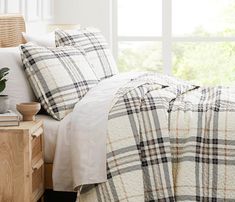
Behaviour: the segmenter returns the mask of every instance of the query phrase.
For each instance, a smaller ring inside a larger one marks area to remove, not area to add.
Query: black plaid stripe
[[[141,109],[146,109],[145,104],[141,104],[140,100],[146,100],[140,98],[147,94],[148,90],[145,86],[137,88],[138,90],[135,89],[126,94],[121,98],[124,106],[125,104],[125,114],[129,117],[132,128],[136,146],[134,145],[123,149],[119,151],[114,151],[108,154],[107,159],[109,167],[108,172],[108,179],[131,172],[136,171],[142,171],[144,174],[144,186],[146,190],[144,194],[145,196],[145,201],[152,201],[161,200],[170,201],[174,198],[172,189],[173,187],[170,182],[170,178],[166,177],[169,181],[165,186],[161,180],[165,181],[165,179],[161,179],[161,177],[155,175],[155,170],[157,170],[162,174],[168,176],[171,169],[167,166],[171,162],[169,142],[169,138],[163,138],[161,134],[160,128],[156,128],[156,125],[153,126],[154,129],[146,133],[146,128],[141,129],[142,127],[139,128],[139,124],[144,127],[146,120],[142,119],[143,115],[146,111]],[[149,97],[147,104],[152,106],[152,111],[154,107],[154,103]],[[135,120],[140,120],[141,118],[141,123],[136,124]],[[119,108],[124,109],[119,103]],[[157,195],[155,189],[159,190]],[[160,170],[164,170],[163,174]],[[117,114],[118,109],[115,109]],[[112,120],[115,117],[111,117]],[[151,138],[149,135],[151,132]],[[162,165],[166,163],[166,166]],[[120,167],[124,167],[121,170]],[[158,131],[156,134],[156,130]],[[158,181],[156,184],[156,180]]]
[[[59,46],[74,46],[83,49],[86,53],[89,62],[93,68],[98,78],[102,80],[103,79],[108,78],[118,73],[116,65],[112,55],[106,42],[104,38],[100,32],[96,30],[82,29],[81,30],[73,31],[72,32],[60,30],[55,31],[56,39],[56,45]]]
[[[160,119],[162,111],[162,107],[157,108],[158,102],[154,102],[154,99],[150,93],[146,93],[142,100],[141,111],[142,112],[141,119],[142,119],[141,132],[143,140],[142,149],[142,158],[144,161],[146,176],[149,176],[149,179],[145,181],[145,186],[148,191],[145,195],[146,199],[156,200],[162,199],[168,201],[168,198],[174,197],[173,184],[172,180],[173,179],[169,178],[171,171],[170,139],[168,135],[166,136],[167,121]],[[158,189],[158,192],[154,191]]]
[[[31,85],[37,97],[43,106],[47,111],[51,115],[56,119],[61,120],[67,114],[71,112],[77,102],[94,86],[98,83],[98,81],[82,52],[77,49],[72,47],[48,48],[41,47],[31,44],[21,45],[22,58],[26,73],[29,79]]]

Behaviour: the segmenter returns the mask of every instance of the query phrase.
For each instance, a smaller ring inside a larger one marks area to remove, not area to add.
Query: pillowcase
[[[34,35],[23,32],[22,33],[22,34],[26,42],[31,42],[36,44],[40,46],[49,47],[55,47],[55,33],[53,32],[48,33],[41,36],[42,35]]]
[[[68,113],[72,111],[76,103],[94,86],[98,83],[98,81],[95,75],[85,57],[83,52],[73,47],[48,48],[35,45],[30,43],[30,44],[21,45],[22,59],[27,76],[37,98],[48,113],[55,119],[60,120],[64,118]]]
[[[8,80],[6,85],[6,89],[1,93],[9,96],[10,104],[10,108],[11,110],[16,112],[16,104],[18,104],[24,102],[31,102],[36,100],[36,99],[29,83],[23,69],[23,64],[21,60],[20,54],[19,47],[13,47],[9,48],[0,48],[0,68],[7,67],[10,69],[9,73],[7,76]]]
[[[56,30],[55,33],[56,46],[73,46],[81,48],[85,50],[87,58],[93,69],[96,75],[100,80],[111,77],[112,76],[118,73],[117,67],[113,57],[103,36],[99,30],[93,29],[88,29],[74,30],[66,31],[60,30]]]

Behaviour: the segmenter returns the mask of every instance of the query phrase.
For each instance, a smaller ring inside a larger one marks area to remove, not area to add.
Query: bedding
[[[74,111],[65,117],[59,131],[57,140],[56,159],[54,166],[53,180],[57,181],[59,177],[65,179],[64,184],[54,184],[58,189],[73,190],[83,185],[80,201],[166,201],[235,201],[235,177],[234,173],[235,163],[235,88],[221,87],[201,87],[167,76],[149,73],[144,73],[139,75],[132,75],[121,82],[117,77],[123,77],[122,73],[99,83],[95,88],[91,89],[83,99],[75,107]],[[101,119],[103,121],[90,122],[89,127],[83,127],[82,131],[76,126],[84,117],[94,117],[90,120]],[[104,88],[106,98],[110,101],[101,106],[99,100],[93,96],[97,90],[101,93]],[[107,90],[107,85],[111,84],[118,80],[119,89],[114,85],[115,90]],[[80,168],[83,181],[79,183],[78,174]],[[108,114],[96,113],[100,110],[105,112],[108,108]],[[107,149],[98,150],[96,149],[102,147]],[[86,153],[75,153],[80,150]],[[88,105],[88,110],[83,109]],[[63,165],[57,162],[64,162]],[[89,184],[94,186],[84,186]],[[101,129],[106,126],[105,130]]]
[[[52,48],[48,48],[35,45],[30,43],[20,46],[21,50],[22,59],[27,76],[37,98],[41,103],[45,110],[54,118],[61,121],[69,112],[71,112],[77,102],[94,86],[98,83],[98,81],[85,57],[83,52],[73,47],[65,46],[67,47]]]
[[[100,31],[96,29],[92,28],[85,28],[87,29],[74,30],[70,30],[66,31],[62,30],[56,30],[55,32],[56,46],[74,46],[84,50],[86,53],[87,58],[93,69],[98,79],[102,80],[110,77],[118,73],[117,67],[111,52],[109,49],[108,45]]]
[[[9,95],[10,103],[10,109],[16,112],[16,104],[18,104],[24,102],[28,102],[35,101],[35,97],[33,92],[28,82],[25,74],[23,69],[23,65],[21,60],[19,48],[17,47],[12,47],[10,48],[0,48],[0,68],[4,67],[8,67],[10,70],[8,77],[8,80],[6,88],[3,94],[5,94]]]
[[[47,115],[38,114],[37,117],[39,119],[43,120],[44,133],[44,159],[45,163],[53,163],[54,158],[55,154],[56,142],[58,133],[58,129],[60,124],[60,121],[58,121],[52,118],[51,116]]]
[[[34,43],[40,46],[49,47],[55,47],[55,34],[56,33],[52,32],[46,34],[40,35],[33,35],[28,33],[22,32],[22,34],[26,42],[29,42]]]

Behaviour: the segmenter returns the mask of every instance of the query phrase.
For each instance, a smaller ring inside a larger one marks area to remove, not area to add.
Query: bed
[[[117,201],[235,201],[235,177],[234,173],[235,165],[235,88],[229,87],[202,87],[165,75],[147,72],[119,74],[103,80],[91,89],[87,93],[75,106],[72,112],[63,118],[58,127],[55,154],[53,161],[53,189],[60,191],[77,191],[81,202]],[[56,133],[57,124],[47,117],[43,116],[45,120],[45,133],[49,154],[53,154],[53,144],[49,134]],[[51,178],[52,162],[46,165],[46,187],[51,188],[52,182]],[[68,33],[61,31],[62,42],[71,38]],[[50,129],[53,124],[53,131]]]

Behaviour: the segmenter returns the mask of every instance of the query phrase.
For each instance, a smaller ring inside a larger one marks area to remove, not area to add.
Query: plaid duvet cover
[[[121,88],[116,95],[109,114],[107,144],[107,182],[96,185],[90,189],[84,189],[79,201],[101,202],[122,201],[136,202],[149,201],[235,201],[235,88],[221,87],[201,87],[192,85],[186,82],[162,75],[146,73]]]

